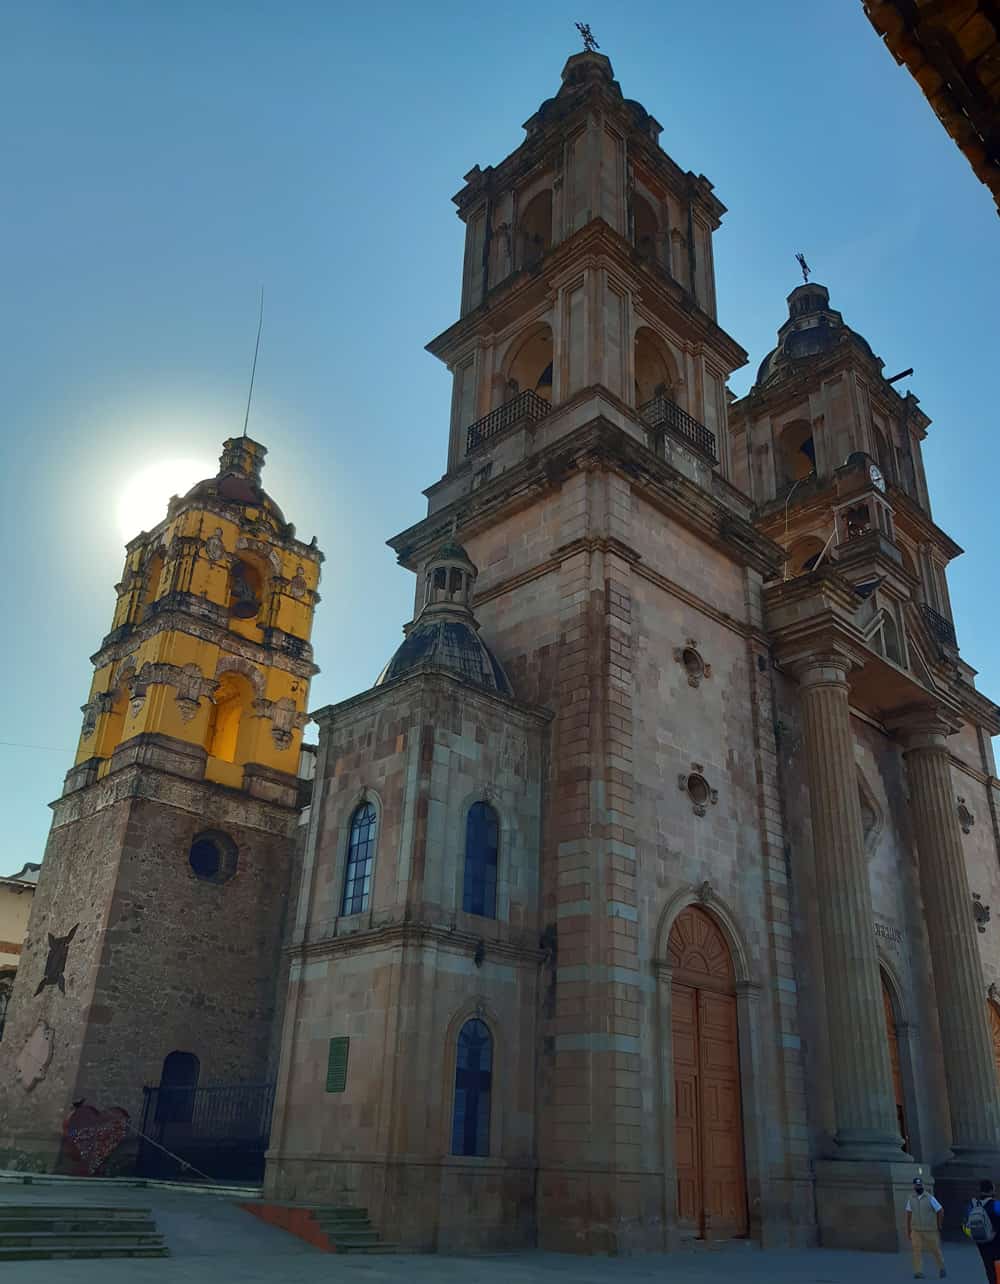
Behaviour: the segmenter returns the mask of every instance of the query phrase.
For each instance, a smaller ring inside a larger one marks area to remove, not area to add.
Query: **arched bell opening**
[[[818,537],[808,536],[794,543],[788,555],[787,566],[789,576],[795,576],[807,573],[816,568],[824,548],[824,541]]]
[[[778,441],[777,455],[783,482],[789,484],[803,480],[816,470],[816,464],[812,425],[805,421],[794,421],[783,428]]]
[[[652,262],[659,262],[659,220],[651,204],[636,192],[632,197],[633,243],[640,256]]]
[[[508,402],[526,391],[532,392],[546,402],[551,403],[553,391],[553,355],[554,351],[552,330],[546,323],[534,328],[515,345],[506,366],[504,385],[504,401]]]
[[[243,764],[252,758],[251,734],[251,719],[254,691],[249,681],[242,674],[226,671],[219,676],[209,728],[208,751],[210,756],[232,764]]]
[[[650,328],[643,326],[637,331],[634,346],[634,389],[635,405],[640,411],[659,400],[676,401],[675,390],[676,382],[670,357],[664,345]]]
[[[548,188],[538,193],[529,201],[521,212],[518,221],[518,268],[531,269],[539,263],[553,242],[553,209],[552,190]]]

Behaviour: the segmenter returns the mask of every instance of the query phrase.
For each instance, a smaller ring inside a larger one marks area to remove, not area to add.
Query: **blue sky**
[[[915,367],[910,386],[935,422],[924,448],[936,520],[969,551],[953,567],[950,584],[964,657],[980,669],[980,687],[1000,698],[993,538],[1000,453],[991,386],[997,362],[998,226],[992,203],[912,82],[879,42],[860,5],[720,0],[713,4],[538,5],[267,3],[48,3],[6,7],[0,32],[0,153],[4,158],[4,300],[0,329],[4,392],[0,498],[7,566],[1,741],[6,816],[0,873],[41,856],[54,798],[76,743],[93,653],[109,626],[122,560],[118,500],[135,473],[173,458],[215,461],[222,438],[241,429],[259,285],[265,285],[266,311],[251,432],[269,447],[266,484],[305,540],[316,534],[327,558],[314,643],[323,670],[311,691],[313,708],[367,688],[398,642],[413,588],[383,540],[423,515],[421,489],[441,476],[446,455],[449,377],[422,345],[457,318],[463,231],[449,200],[473,164],[497,163],[522,140],[521,123],[557,89],[563,60],[580,46],[572,22],[587,18],[627,94],[663,122],[662,145],[682,167],[707,174],[729,211],[715,242],[720,321],[752,355],[731,386],[741,394],[783,318],[800,248],[846,318],[895,371]]]

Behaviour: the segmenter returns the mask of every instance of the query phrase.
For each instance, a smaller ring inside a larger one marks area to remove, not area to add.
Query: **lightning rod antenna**
[[[263,289],[261,285],[259,301],[259,316],[254,355],[252,365],[246,412],[242,437],[246,438],[253,391],[256,367],[259,350],[263,316]]]

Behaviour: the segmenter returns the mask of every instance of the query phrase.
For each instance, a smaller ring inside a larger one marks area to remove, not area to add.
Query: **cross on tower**
[[[809,276],[811,271],[804,257],[803,253],[799,252],[795,256],[803,275],[804,282],[808,283]]]
[[[600,48],[593,35],[589,24],[585,23],[576,22],[575,25],[584,43],[584,48],[586,52],[594,52]]]

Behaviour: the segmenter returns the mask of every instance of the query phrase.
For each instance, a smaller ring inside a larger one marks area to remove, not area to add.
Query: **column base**
[[[814,1165],[816,1184],[816,1203],[820,1245],[826,1248],[889,1252],[897,1252],[906,1247],[904,1208],[911,1193],[915,1170],[912,1162],[838,1160],[817,1160]]]

